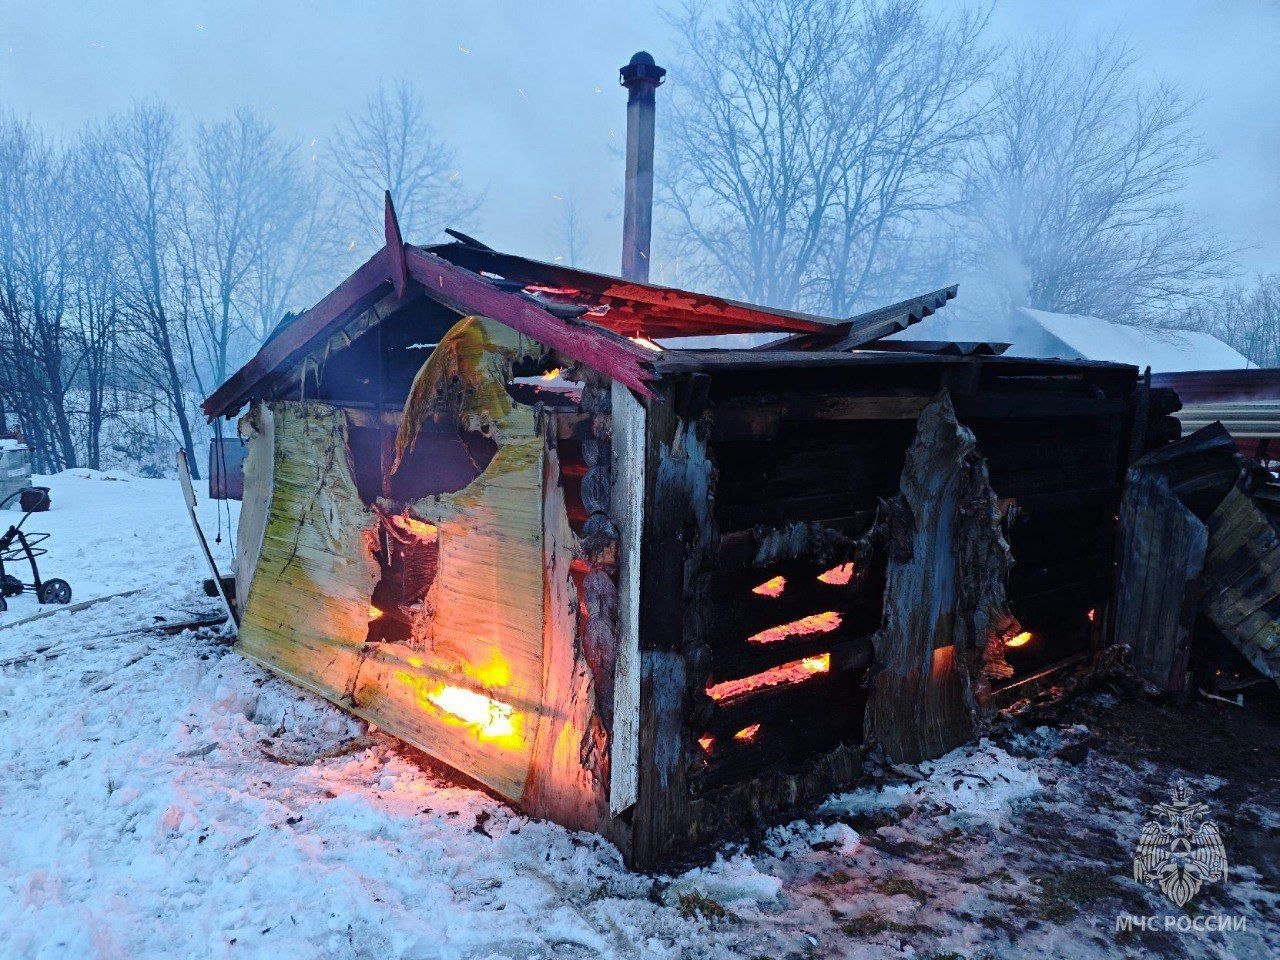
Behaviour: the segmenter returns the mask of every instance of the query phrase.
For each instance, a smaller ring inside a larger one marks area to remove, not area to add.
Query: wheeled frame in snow
[[[42,579],[37,562],[37,557],[45,555],[48,551],[40,545],[52,535],[46,532],[24,531],[22,527],[35,509],[25,512],[17,524],[12,524],[0,538],[0,611],[6,610],[8,597],[18,596],[28,590],[33,590],[40,604],[66,604],[70,602],[72,593],[69,583],[61,578]],[[5,565],[23,561],[29,563],[32,579],[28,582],[7,571]],[[47,506],[48,492],[40,491],[42,499],[35,504],[37,508]],[[0,502],[1,508],[25,491],[19,490]]]

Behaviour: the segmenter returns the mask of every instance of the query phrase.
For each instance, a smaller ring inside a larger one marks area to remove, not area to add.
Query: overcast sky
[[[575,200],[599,266],[616,270],[625,95],[617,83],[617,68],[638,48],[650,49],[661,64],[672,40],[655,6],[633,0],[502,2],[401,2],[397,0],[264,0],[214,3],[171,0],[0,0],[0,105],[63,133],[128,106],[135,98],[159,96],[185,116],[216,118],[240,103],[254,104],[320,154],[334,122],[361,103],[379,77],[416,79],[434,110],[436,127],[457,149],[460,175],[489,198],[478,222],[456,225],[501,248],[547,257],[563,252],[562,204]],[[1216,157],[1191,184],[1192,209],[1245,252],[1243,265],[1250,270],[1280,270],[1280,65],[1280,0],[1007,0],[996,7],[991,38],[1002,41],[1045,29],[1090,34],[1118,27],[1133,41],[1151,78],[1171,78],[1201,100],[1196,122]]]

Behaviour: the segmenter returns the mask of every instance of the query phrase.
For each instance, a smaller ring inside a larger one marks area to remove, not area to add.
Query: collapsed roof
[[[850,351],[925,319],[957,294],[954,286],[844,320],[760,306],[715,296],[604,275],[501,253],[463,234],[451,230],[452,242],[425,247],[404,243],[389,194],[384,209],[386,245],[316,305],[278,328],[254,356],[201,404],[208,418],[233,415],[281,371],[294,367],[311,348],[392,293],[404,303],[420,295],[461,314],[492,318],[648,397],[657,360],[672,349],[659,347],[653,339],[747,333],[790,334],[761,350],[810,351]]]

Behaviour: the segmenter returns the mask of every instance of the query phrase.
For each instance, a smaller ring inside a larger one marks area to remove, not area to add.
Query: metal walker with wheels
[[[33,512],[47,507],[49,494],[41,490],[33,509],[25,512],[19,521],[0,536],[0,611],[7,610],[7,598],[19,596],[27,590],[33,590],[40,604],[65,604],[70,602],[72,593],[68,582],[60,578],[41,579],[36,558],[46,554],[47,550],[40,545],[52,535],[45,532],[24,532],[22,527]],[[28,583],[6,571],[5,564],[23,560],[30,564],[32,580]],[[0,509],[25,491],[20,490],[0,501]]]

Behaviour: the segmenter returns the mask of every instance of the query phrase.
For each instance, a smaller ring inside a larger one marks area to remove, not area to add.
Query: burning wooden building
[[[946,304],[953,287],[840,322],[505,255],[465,236],[430,248],[403,243],[388,197],[385,247],[317,305],[283,327],[203,405],[208,417],[236,417],[248,444],[237,553],[238,650],[453,767],[531,813],[611,837],[634,865],[650,865],[693,842],[752,824],[853,781],[869,741],[908,761],[938,754],[971,735],[981,711],[1088,657],[1099,643],[1114,588],[1115,518],[1126,466],[1164,422],[1128,365],[1005,358],[982,346],[882,341]],[[682,349],[680,337],[753,332],[787,334],[758,349]]]

